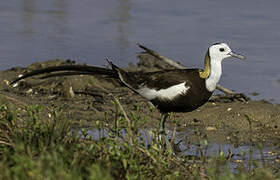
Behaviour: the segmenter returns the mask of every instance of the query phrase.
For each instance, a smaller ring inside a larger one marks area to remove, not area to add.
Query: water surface
[[[206,158],[209,162],[212,158],[224,157],[228,159],[227,167],[233,172],[238,172],[238,167],[243,167],[247,171],[255,168],[268,166],[268,165],[274,168],[279,168],[279,162],[275,161],[280,157],[279,147],[277,147],[270,142],[256,144],[251,142],[244,143],[234,144],[227,142],[223,142],[212,139],[206,139],[204,138],[200,139],[198,135],[195,135],[196,130],[192,128],[187,128],[182,131],[175,131],[174,142],[177,146],[176,155],[177,157],[181,157],[183,161],[196,162],[201,162],[202,158]],[[76,129],[72,130],[73,134],[79,137],[94,140],[99,140],[103,138],[107,138],[111,132],[107,129],[103,128],[98,129],[96,128],[83,128],[82,130]],[[152,130],[146,129],[140,130],[139,143],[142,139],[147,147],[151,144],[155,134]],[[120,134],[120,138],[127,136],[124,129],[119,132]],[[195,141],[191,142],[189,140],[191,136],[196,136]],[[168,137],[171,138],[173,132],[169,131]],[[204,132],[201,128],[199,131]],[[153,141],[155,144],[155,139]]]
[[[111,57],[117,65],[126,66],[129,62],[136,63],[137,61],[135,54],[140,51],[135,44],[138,42],[142,43],[166,56],[179,61],[187,67],[202,67],[204,55],[209,45],[216,42],[227,42],[236,52],[240,52],[247,56],[246,62],[234,60],[227,60],[223,65],[223,76],[220,83],[226,87],[239,92],[244,92],[248,94],[256,92],[261,94],[253,99],[273,99],[276,104],[280,102],[279,44],[280,40],[280,15],[279,11],[280,1],[247,0],[221,1],[217,0],[209,1],[198,0],[194,1],[188,1],[179,0],[171,3],[167,0],[108,0],[104,1],[94,0],[85,0],[81,1],[71,0],[24,0],[20,1],[12,0],[0,2],[0,40],[1,70],[17,66],[25,66],[33,62],[57,58],[72,59],[82,63],[86,62],[91,65],[105,65],[105,57]]]

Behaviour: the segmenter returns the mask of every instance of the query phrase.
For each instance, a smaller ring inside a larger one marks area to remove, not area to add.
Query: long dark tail
[[[99,67],[82,65],[64,65],[60,66],[57,66],[49,67],[42,69],[35,70],[24,74],[18,78],[11,82],[11,84],[13,84],[23,79],[37,75],[54,72],[58,72],[59,73],[54,73],[47,75],[41,78],[45,78],[57,76],[77,75],[83,75],[81,74],[88,75],[94,75],[98,74],[103,75],[109,75],[109,76],[117,78],[118,76],[117,72],[115,71],[116,70]]]
[[[126,72],[115,65],[107,58],[107,60],[112,69],[108,69],[100,67],[91,66],[79,65],[66,65],[49,67],[42,69],[32,71],[24,74],[13,81],[10,83],[13,84],[23,79],[37,75],[48,73],[52,73],[46,75],[40,78],[45,78],[61,76],[78,75],[94,75],[99,74],[104,75],[108,75],[114,78],[120,78],[121,81],[129,87],[128,82],[127,84],[126,79],[130,79],[125,77],[128,76]],[[140,44],[138,44],[139,47],[143,49],[147,52],[152,51],[146,47]]]

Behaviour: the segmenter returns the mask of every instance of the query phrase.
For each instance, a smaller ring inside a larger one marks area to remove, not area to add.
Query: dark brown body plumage
[[[148,73],[128,73],[121,71],[120,75],[123,76],[121,80],[125,82],[125,84],[129,84],[133,89],[140,89],[144,87],[151,89],[157,90],[166,89],[172,86],[185,82],[185,87],[190,87],[185,94],[178,94],[175,98],[169,99],[157,98],[150,100],[160,111],[164,113],[171,112],[188,112],[196,109],[206,103],[211,96],[213,92],[209,92],[205,86],[205,79],[200,77],[199,73],[199,69],[179,69],[177,70],[170,70],[160,71]]]

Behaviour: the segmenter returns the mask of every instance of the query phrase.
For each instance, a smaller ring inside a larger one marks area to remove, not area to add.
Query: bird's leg
[[[159,139],[161,142],[161,144],[163,139],[164,139],[166,147],[167,147],[168,151],[172,153],[173,151],[172,152],[172,147],[166,135],[165,127],[165,123],[167,119],[169,116],[169,114],[168,113],[164,113],[162,116],[159,126]]]

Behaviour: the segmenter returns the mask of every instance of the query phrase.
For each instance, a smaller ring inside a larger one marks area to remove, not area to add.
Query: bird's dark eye
[[[224,48],[220,48],[219,50],[220,52],[224,52],[226,50]]]

